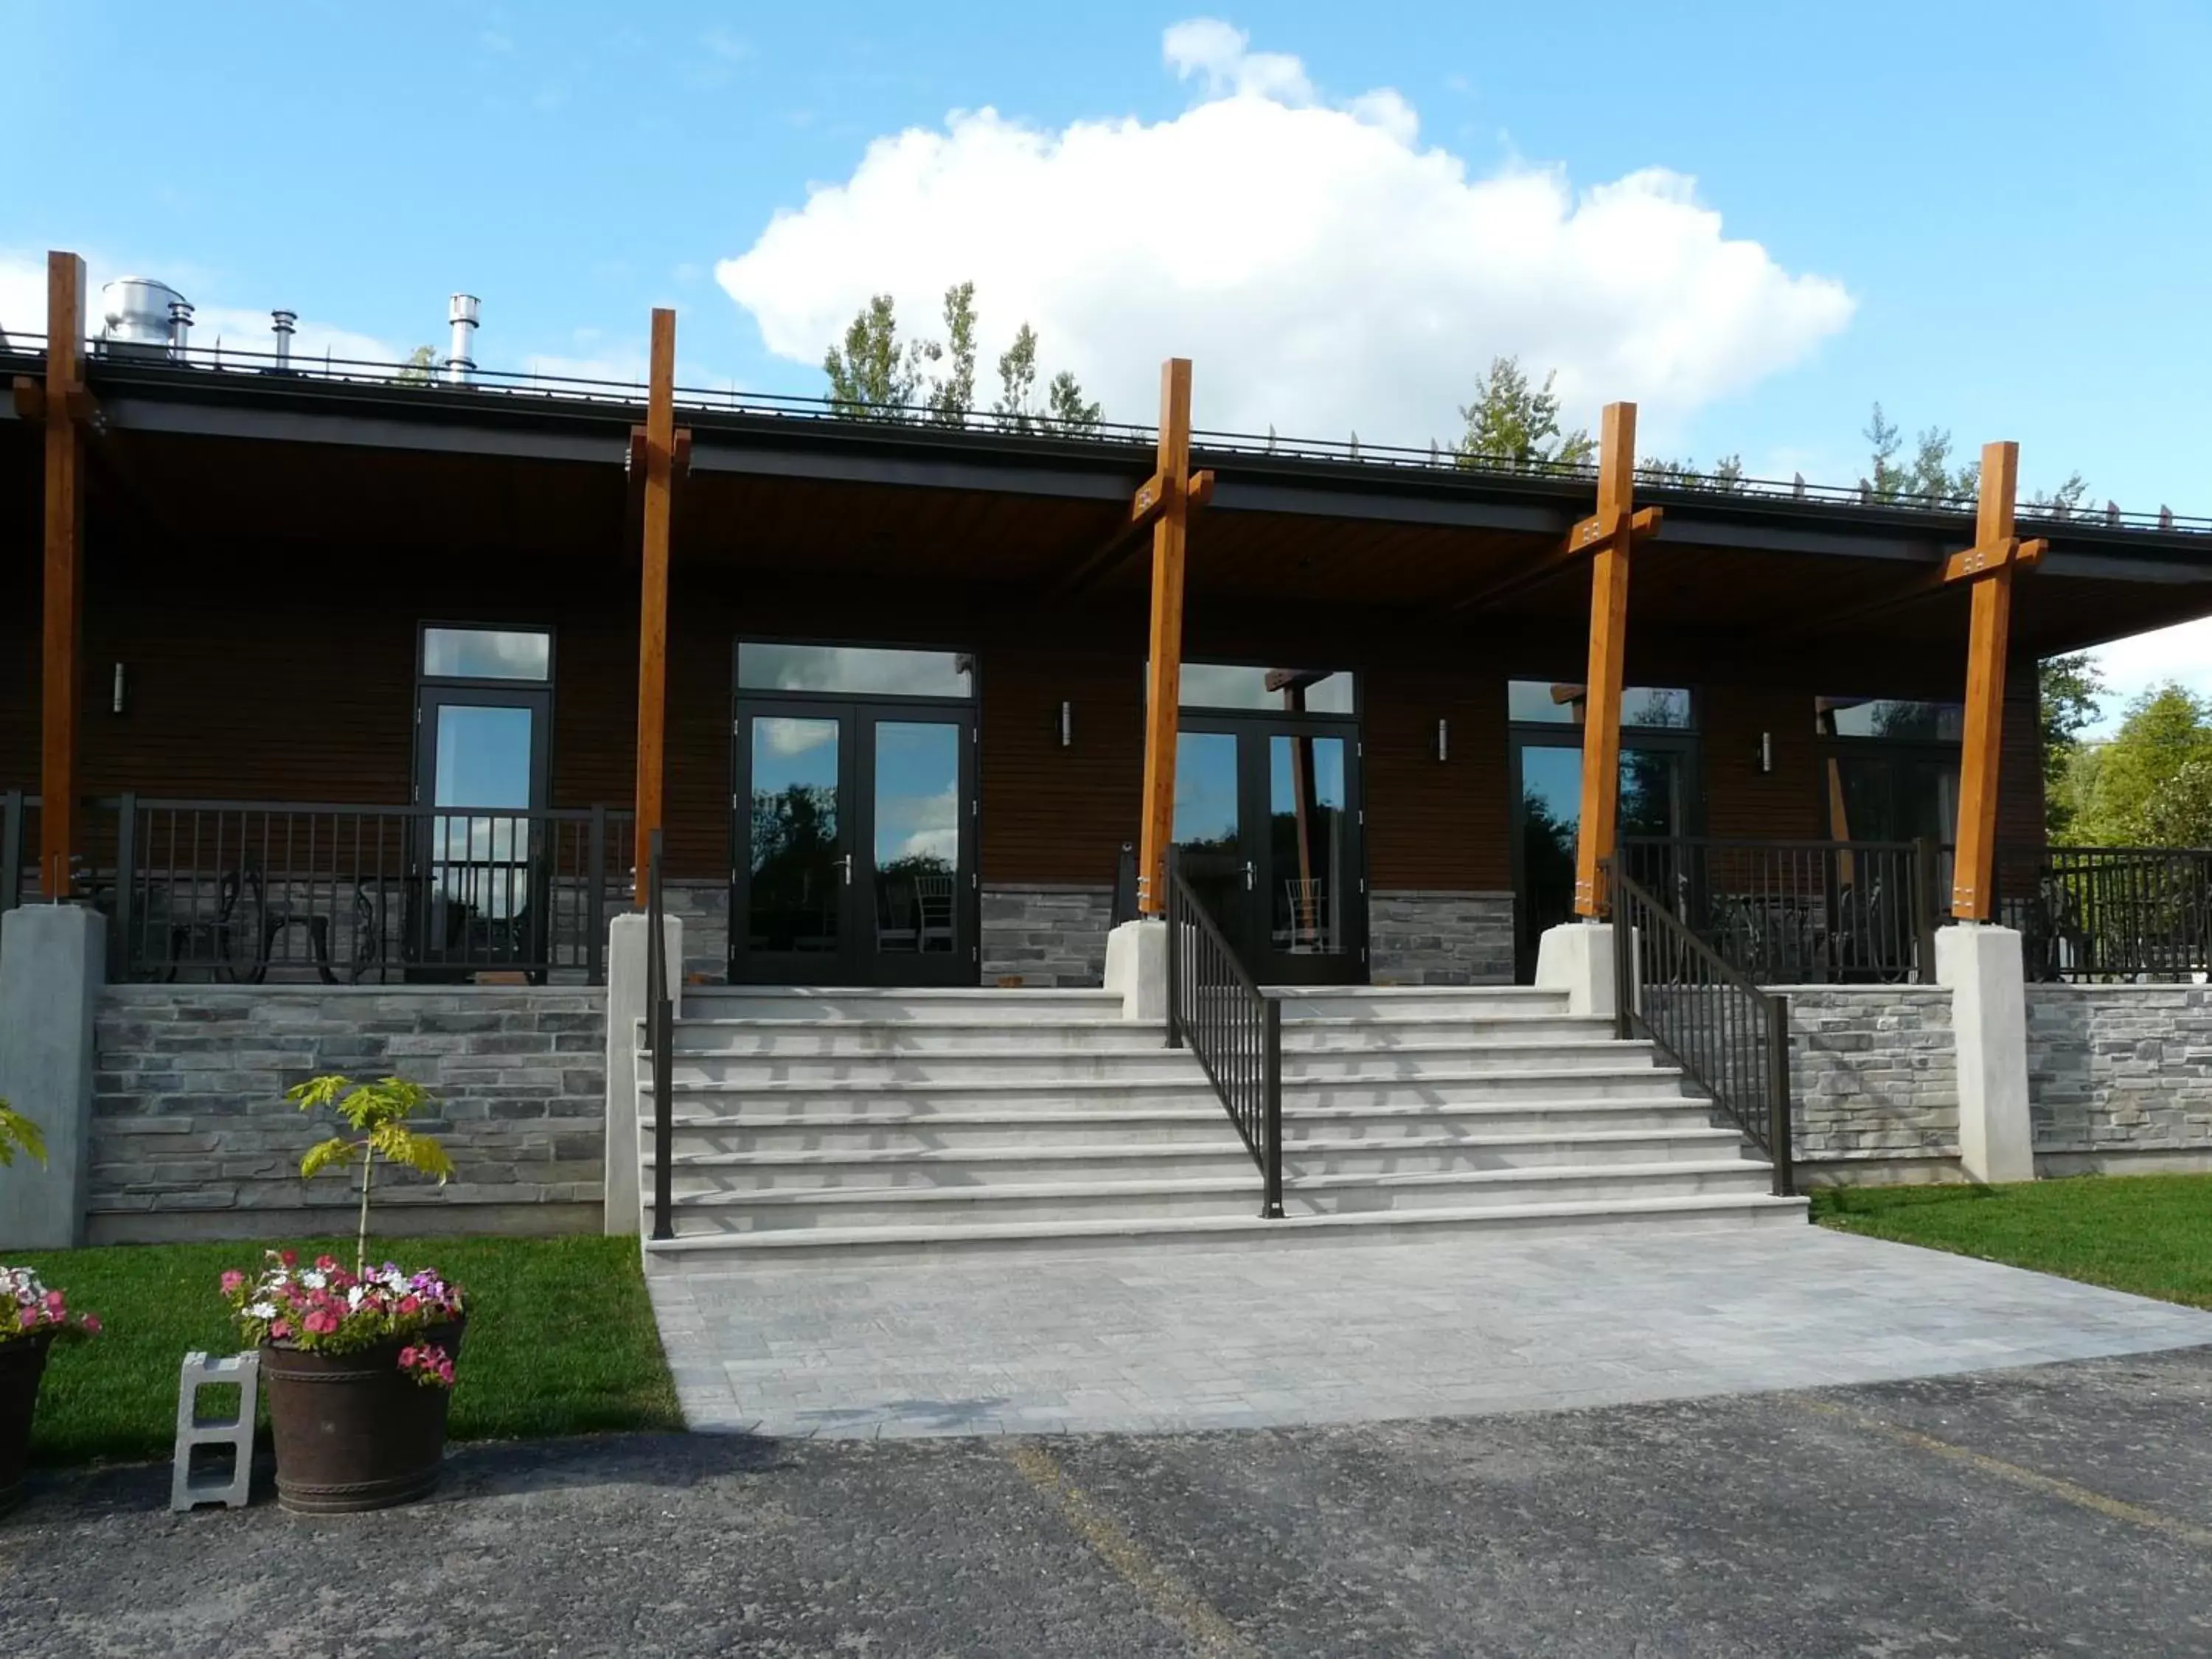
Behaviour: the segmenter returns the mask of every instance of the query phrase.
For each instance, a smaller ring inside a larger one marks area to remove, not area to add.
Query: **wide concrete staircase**
[[[653,1254],[712,1251],[752,1261],[914,1256],[953,1251],[1091,1247],[1137,1239],[1207,1247],[1432,1236],[1442,1230],[1750,1225],[1802,1219],[1803,1201],[1772,1199],[1770,1173],[1644,1044],[1614,1041],[1608,1021],[1571,1018],[1556,994],[1528,989],[1322,989],[1284,991],[1285,1219],[1261,1220],[1260,1175],[1194,1056],[1164,1047],[1160,1029],[1123,1021],[1118,998],[1091,991],[833,990],[690,988],[673,1035],[672,1240],[647,1242]],[[643,1229],[649,1236],[654,1171],[650,1058],[640,1053]]]

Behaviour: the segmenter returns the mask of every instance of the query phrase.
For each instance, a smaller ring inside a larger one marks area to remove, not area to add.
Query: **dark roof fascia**
[[[439,384],[425,388],[92,360],[87,374],[111,428],[623,465],[641,404]],[[685,407],[678,416],[693,433],[693,471],[1105,501],[1124,500],[1153,466],[1148,443]],[[1200,438],[1193,461],[1217,473],[1212,511],[1272,513],[1561,536],[1594,505],[1589,480],[1208,448]],[[1638,500],[1666,507],[1659,543],[1929,563],[1972,542],[1972,514],[1645,485]],[[2027,517],[2021,532],[2050,539],[2045,568],[2067,577],[2163,583],[2212,582],[2212,535]],[[33,368],[44,355],[9,351],[0,362]]]

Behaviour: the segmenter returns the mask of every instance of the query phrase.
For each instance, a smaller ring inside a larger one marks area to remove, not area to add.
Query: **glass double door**
[[[533,964],[542,962],[550,894],[539,833],[530,814],[545,807],[550,696],[544,690],[427,685],[419,692],[416,801],[435,810],[415,823],[404,949],[411,975],[435,979],[469,970]]]
[[[1572,918],[1574,906],[1581,802],[1583,751],[1580,742],[1548,735],[1514,739],[1517,978],[1532,980],[1538,943],[1545,931]],[[1625,734],[1621,748],[1617,839],[1641,836],[1674,837],[1692,833],[1688,817],[1697,796],[1694,738]]]
[[[1174,832],[1184,878],[1258,981],[1275,984],[1363,982],[1366,977],[1366,915],[1357,736],[1347,723],[1185,716],[1178,735]]]
[[[874,985],[975,984],[978,973],[975,865],[975,740],[971,708],[898,702],[741,697],[736,704],[730,976],[732,982]]]

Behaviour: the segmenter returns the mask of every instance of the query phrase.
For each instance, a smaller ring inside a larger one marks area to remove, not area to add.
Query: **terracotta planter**
[[[264,1345],[260,1369],[276,1445],[277,1497],[283,1510],[304,1513],[337,1513],[380,1509],[415,1501],[434,1491],[441,1471],[450,1389],[422,1385],[398,1369],[398,1356],[403,1346],[441,1346],[458,1364],[465,1320],[342,1355],[308,1352],[284,1345]]]
[[[0,1342],[0,1515],[14,1508],[21,1501],[24,1469],[39,1389],[53,1334],[49,1331],[26,1337],[15,1337]]]

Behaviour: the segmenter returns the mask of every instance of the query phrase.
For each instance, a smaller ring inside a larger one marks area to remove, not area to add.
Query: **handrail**
[[[672,1240],[672,1097],[673,1004],[667,975],[663,883],[663,830],[657,826],[650,831],[647,864],[647,1012],[652,1063],[654,1164],[653,1239]]]
[[[1775,1196],[1795,1195],[1788,998],[1763,989],[1714,951],[1648,890],[1627,876],[1620,859],[1609,861],[1617,1036],[1626,1041],[1641,1032],[1707,1092],[1771,1164]]]
[[[1178,849],[1171,849],[1167,888],[1167,1046],[1190,1047],[1263,1176],[1262,1218],[1282,1218],[1281,1001],[1261,990],[1237,956],[1235,950],[1183,878]]]

